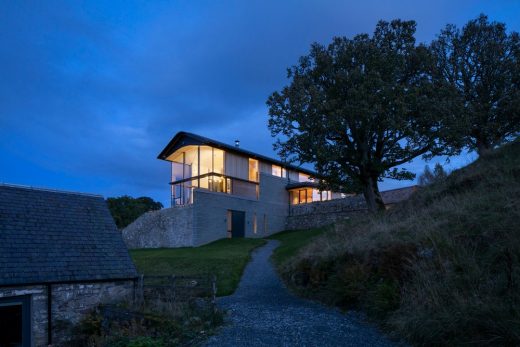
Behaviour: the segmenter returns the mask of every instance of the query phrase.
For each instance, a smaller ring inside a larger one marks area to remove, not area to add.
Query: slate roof
[[[103,280],[136,278],[137,273],[120,233],[117,229],[104,200],[101,196],[41,189],[0,184],[0,285]]]

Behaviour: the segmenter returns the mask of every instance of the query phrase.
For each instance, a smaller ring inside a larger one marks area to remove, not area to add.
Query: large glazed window
[[[254,182],[258,182],[259,175],[258,172],[259,167],[258,160],[253,159],[249,158],[249,180]]]
[[[226,160],[224,151],[213,147],[201,145],[202,146],[188,145],[178,150],[168,158],[171,162],[172,205],[181,205],[193,203],[193,189],[198,188],[205,189],[214,192],[219,192],[241,196],[258,200],[258,161],[255,160],[250,167],[250,174],[256,178],[248,181],[247,171],[244,171],[244,177],[227,176],[225,170]],[[245,169],[247,170],[247,160],[245,157],[246,162]]]
[[[273,176],[282,177],[282,167],[273,164],[272,167],[272,174]]]
[[[320,191],[315,188],[298,188],[290,190],[290,204],[295,205],[309,203],[314,202],[332,200],[332,195],[331,191]]]
[[[213,172],[221,174],[224,174],[224,151],[219,149],[213,148]]]

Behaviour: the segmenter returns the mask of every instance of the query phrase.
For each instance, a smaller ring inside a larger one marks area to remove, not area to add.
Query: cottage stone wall
[[[120,281],[89,283],[63,284],[53,284],[51,289],[52,295],[52,311],[53,341],[54,346],[68,346],[67,342],[70,337],[70,328],[79,322],[84,314],[101,303],[109,303],[132,299],[134,295],[134,281]],[[31,299],[32,324],[32,338],[34,347],[47,346],[47,329],[48,325],[47,316],[47,285],[42,285],[32,286],[8,287],[0,288],[0,298],[13,297],[25,295],[30,295]]]
[[[298,205],[291,205],[285,228],[287,230],[295,230],[313,228],[329,225],[348,218],[353,215],[367,212],[366,202],[362,196],[356,196],[332,200]]]
[[[183,206],[177,206],[156,211],[151,211],[144,214],[131,224],[122,230],[122,236],[128,248],[165,248],[193,246],[193,229],[194,225],[193,216],[193,205],[185,205]]]

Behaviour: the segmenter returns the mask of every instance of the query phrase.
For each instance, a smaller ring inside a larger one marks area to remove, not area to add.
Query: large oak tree
[[[431,46],[435,59],[431,61],[436,64],[435,77],[448,82],[457,92],[460,112],[456,113],[459,121],[450,123],[452,136],[461,138],[463,146],[471,150],[477,150],[480,156],[504,142],[514,139],[520,132],[520,43],[519,34],[515,32],[507,33],[505,23],[489,22],[485,15],[480,15],[477,19],[469,21],[461,30],[451,24],[445,28]]]
[[[415,175],[399,166],[419,156],[436,154],[441,150],[440,141],[441,120],[438,116],[446,113],[445,88],[433,84],[430,71],[431,57],[428,47],[416,44],[414,36],[416,25],[414,21],[395,20],[391,22],[380,21],[377,25],[373,36],[362,34],[350,39],[343,37],[334,38],[332,43],[326,47],[316,43],[312,45],[309,54],[300,58],[298,64],[288,69],[290,84],[268,98],[269,114],[269,128],[273,137],[278,137],[274,147],[286,160],[312,164],[327,188],[363,192],[369,209],[373,211],[385,208],[377,184],[385,177],[399,180],[412,179]]]

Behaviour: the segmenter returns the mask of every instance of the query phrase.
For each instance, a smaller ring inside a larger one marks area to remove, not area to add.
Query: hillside
[[[346,309],[359,308],[365,310],[370,318],[378,321],[385,330],[416,345],[520,345],[520,141],[505,146],[464,168],[453,172],[445,181],[423,188],[408,201],[383,214],[375,216],[363,216],[340,225],[320,236],[281,266],[280,270],[287,283],[300,294]]]

